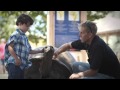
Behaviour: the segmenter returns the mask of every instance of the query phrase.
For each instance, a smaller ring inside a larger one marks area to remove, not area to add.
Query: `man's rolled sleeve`
[[[86,44],[82,43],[81,40],[77,40],[71,43],[72,48],[79,50],[85,50],[86,48]]]

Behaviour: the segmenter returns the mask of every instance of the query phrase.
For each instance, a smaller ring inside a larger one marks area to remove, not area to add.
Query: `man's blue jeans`
[[[15,65],[15,64],[10,63],[10,64],[7,65],[8,77],[8,79],[24,79],[24,72],[20,67]]]
[[[75,62],[75,64],[74,62],[72,66],[73,70],[73,73],[76,73],[85,71],[89,69],[90,69],[90,65],[87,63],[79,62]],[[99,73],[98,72],[95,76],[85,77],[82,79],[115,79],[113,77],[103,74]]]

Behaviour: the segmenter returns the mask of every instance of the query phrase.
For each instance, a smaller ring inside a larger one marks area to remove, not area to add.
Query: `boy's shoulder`
[[[20,33],[16,30],[10,35],[18,35]]]
[[[12,36],[18,36],[16,37],[20,36],[20,34],[16,29],[11,35]]]

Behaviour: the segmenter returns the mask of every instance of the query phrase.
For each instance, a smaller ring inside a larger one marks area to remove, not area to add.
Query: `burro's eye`
[[[45,48],[45,52],[46,52],[50,51],[50,47],[46,47],[48,48]]]

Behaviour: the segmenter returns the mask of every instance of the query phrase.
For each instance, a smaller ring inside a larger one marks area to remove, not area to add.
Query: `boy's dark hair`
[[[33,20],[30,16],[25,14],[21,14],[17,19],[16,23],[17,27],[19,23],[24,24],[30,23],[30,25],[32,25],[34,21]]]

